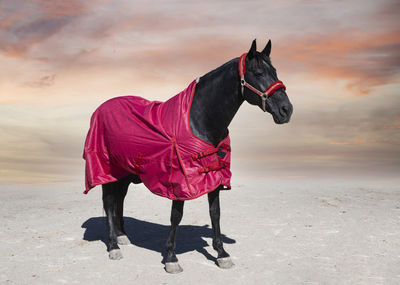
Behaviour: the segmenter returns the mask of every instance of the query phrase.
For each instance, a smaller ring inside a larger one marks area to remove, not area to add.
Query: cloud
[[[77,15],[81,14],[85,12],[87,7],[85,3],[87,1],[73,0],[66,1],[62,0],[33,0],[33,2],[38,4],[38,9],[44,13],[46,18],[51,18],[56,19],[68,17]]]
[[[400,125],[399,123],[400,121],[397,121],[393,122],[393,124],[385,126],[385,128],[392,129],[400,129]]]
[[[373,18],[381,22],[382,21],[386,23],[389,22],[394,25],[398,24],[397,19],[400,12],[400,2],[396,0],[391,0],[387,1],[384,1],[383,5],[380,5],[378,11]]]
[[[207,5],[180,3],[178,10],[175,3],[151,3],[143,1],[121,1],[117,2],[101,1],[54,1],[34,0],[27,7],[14,4],[20,2],[8,0],[1,4],[10,11],[0,25],[5,27],[0,33],[0,52],[9,56],[24,57],[47,62],[51,73],[58,73],[63,69],[74,69],[77,73],[87,68],[130,69],[141,82],[157,80],[161,85],[177,78],[176,85],[188,80],[185,75],[198,76],[247,50],[252,36],[261,33],[267,26],[269,35],[275,29],[272,56],[280,62],[279,68],[290,70],[292,74],[300,74],[335,82],[345,82],[348,89],[359,95],[369,94],[372,88],[399,81],[400,57],[400,39],[393,21],[397,2],[385,1],[378,6],[370,2],[361,6],[359,1],[332,4],[311,1],[298,3],[273,5],[268,9],[264,2],[256,1],[251,4],[256,6],[255,16],[242,15],[248,4],[240,3],[227,7],[226,2],[218,3],[207,1]],[[370,32],[365,30],[366,18],[376,22],[385,15],[385,27]],[[274,12],[270,17],[261,17],[257,26],[254,21],[257,14],[263,15],[266,10],[296,14],[294,18],[276,16]],[[339,17],[333,12],[335,8],[347,7],[349,11]],[[304,29],[304,33],[293,34],[296,21]],[[311,8],[315,9],[311,21],[308,14]],[[193,14],[194,7],[198,8]]]
[[[400,33],[392,32],[385,32],[378,34],[367,33],[359,30],[354,30],[350,31],[342,31],[331,34],[317,34],[292,38],[286,44],[280,43],[278,49],[275,54],[288,68],[292,68],[297,72],[309,72],[309,77],[322,78],[330,80],[343,80],[347,82],[347,87],[352,91],[360,95],[367,95],[375,87],[400,82]]]
[[[339,142],[334,141],[330,142],[330,144],[337,145],[348,145],[351,143],[347,142]]]
[[[37,88],[41,88],[48,87],[54,85],[55,77],[57,77],[53,74],[54,75],[49,75],[41,77],[40,79],[36,81],[32,81],[23,83],[23,86],[28,87]]]
[[[0,10],[5,17],[0,17],[0,54],[12,57],[29,58],[28,53],[31,48],[36,45],[45,41],[59,32],[64,27],[70,23],[79,16],[83,15],[89,6],[86,2],[75,0],[70,1],[56,0],[36,0],[27,2],[10,0],[0,1]],[[91,1],[92,6],[99,1]]]
[[[23,182],[24,181],[39,181],[44,182],[66,180],[70,180],[74,177],[83,177],[83,163],[81,158],[84,139],[82,134],[85,127],[80,127],[77,121],[82,120],[80,111],[75,111],[76,107],[72,108],[60,107],[56,109],[44,106],[40,107],[24,106],[5,106],[0,105],[1,112],[4,116],[0,123],[0,130],[2,134],[2,139],[0,143],[0,182],[9,181]]]
[[[388,138],[353,138],[352,140],[346,141],[338,142],[340,141],[332,141],[328,144],[339,145],[353,145],[365,143],[386,143],[390,141]]]

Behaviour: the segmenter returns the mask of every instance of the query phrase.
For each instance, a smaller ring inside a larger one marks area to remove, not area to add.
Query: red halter
[[[245,53],[240,57],[239,62],[239,75],[241,79],[241,87],[243,97],[244,95],[244,87],[246,87],[258,95],[262,98],[262,106],[264,113],[266,110],[266,106],[265,108],[267,98],[273,94],[276,91],[281,88],[285,89],[286,91],[286,86],[284,85],[282,81],[278,80],[274,82],[263,92],[260,91],[251,85],[246,82],[244,78],[245,70],[245,60],[247,53]]]

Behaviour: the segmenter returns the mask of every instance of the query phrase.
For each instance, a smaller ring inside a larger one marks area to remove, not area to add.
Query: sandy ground
[[[1,230],[0,235],[0,283],[5,284],[223,284],[301,284],[400,284],[400,187],[394,183],[335,182],[298,180],[296,181],[234,182],[232,191],[221,193],[222,213],[222,230],[225,235],[225,248],[231,255],[236,266],[228,270],[219,269],[215,264],[215,253],[211,246],[211,233],[207,201],[205,197],[186,203],[184,217],[178,232],[177,247],[178,257],[184,271],[177,275],[166,274],[162,261],[162,254],[169,224],[170,201],[152,194],[142,186],[131,186],[127,197],[125,212],[127,230],[133,245],[121,246],[125,258],[118,261],[109,260],[104,241],[106,228],[101,205],[101,188],[95,188],[87,195],[81,194],[80,184],[1,186],[0,193]]]

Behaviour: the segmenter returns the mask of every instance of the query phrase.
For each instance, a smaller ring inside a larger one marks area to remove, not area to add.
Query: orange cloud
[[[6,15],[4,18],[0,19],[0,30],[6,29],[7,28],[11,26],[16,22],[22,19],[23,17],[23,15],[21,14],[8,14],[10,15]]]
[[[33,0],[33,2],[39,4],[40,8],[39,9],[46,14],[46,18],[65,18],[63,17],[78,15],[82,13],[86,10],[86,6],[84,1],[76,0],[71,0],[67,1],[61,0]]]
[[[341,142],[334,141],[330,142],[330,144],[337,145],[348,145],[351,143],[347,142]]]
[[[345,141],[341,142],[337,141],[331,141],[330,144],[335,145],[351,145],[365,143],[384,143],[389,142],[389,139],[385,138],[354,138],[349,141]]]
[[[54,85],[55,77],[57,77],[53,74],[54,75],[49,75],[41,77],[41,78],[36,81],[25,82],[22,86],[36,88],[41,88],[48,87]]]
[[[400,42],[400,34],[394,32],[375,35],[367,34],[361,31],[353,30],[354,31],[349,31],[345,34],[343,33],[333,34],[328,37],[323,37],[317,38],[313,37],[305,38],[303,43],[308,52],[318,55],[325,55],[335,53],[339,53],[342,55],[348,55],[358,51],[366,50],[374,48],[379,48],[386,45]]]
[[[354,144],[367,142],[366,141],[366,139],[364,138],[356,138],[352,140],[353,145]]]
[[[27,5],[18,5],[12,1],[5,1],[0,9],[5,11],[5,17],[0,20],[0,52],[9,57],[29,58],[28,54],[31,47],[43,42],[57,33],[65,26],[69,24],[79,16],[81,16],[89,9],[93,6],[100,5],[107,0],[86,1],[74,0],[69,1],[59,0],[33,0]]]
[[[396,129],[400,129],[400,125],[391,125],[393,126],[389,126],[386,128]]]
[[[367,95],[373,87],[388,84],[400,82],[400,34],[396,32],[387,32],[379,34],[368,33],[357,30],[343,31],[338,33],[321,35],[317,34],[290,39],[290,43],[286,43],[286,46],[280,45],[275,54],[288,65],[292,67],[297,71],[306,71],[311,73],[313,77],[321,78],[321,77],[334,80],[339,79],[346,80],[349,89],[360,95]]]

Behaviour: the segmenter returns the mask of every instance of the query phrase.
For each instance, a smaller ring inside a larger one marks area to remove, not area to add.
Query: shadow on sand
[[[163,256],[162,264],[164,262],[165,256],[165,244],[170,226],[148,222],[129,217],[124,217],[124,222],[125,230],[132,244],[150,250],[158,252]],[[208,251],[204,248],[210,245],[202,238],[212,238],[212,230],[209,225],[200,226],[188,225],[180,225],[177,230],[176,245],[176,253],[180,254],[192,251],[197,251],[202,254],[208,259],[215,262],[217,258],[208,253]],[[106,222],[105,217],[95,217],[89,219],[82,224],[82,228],[86,229],[84,233],[83,239],[87,241],[96,241],[100,240],[107,246]],[[224,243],[231,244],[237,242],[233,239],[221,234]]]

